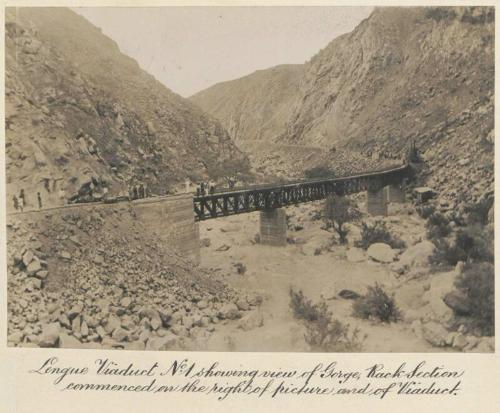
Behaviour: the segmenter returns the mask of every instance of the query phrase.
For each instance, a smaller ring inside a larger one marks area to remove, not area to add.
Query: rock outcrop
[[[6,163],[8,206],[13,207],[12,197],[24,188],[26,197],[25,209],[38,209],[36,193],[40,192],[43,206],[59,205],[73,195],[91,185],[104,192],[116,195],[127,190],[130,184],[144,183],[151,193],[163,194],[187,178],[196,179],[207,175],[207,169],[223,158],[244,158],[219,122],[187,100],[175,94],[140,68],[137,62],[121,53],[117,45],[97,28],[69,9],[57,8],[15,8],[6,11]]]

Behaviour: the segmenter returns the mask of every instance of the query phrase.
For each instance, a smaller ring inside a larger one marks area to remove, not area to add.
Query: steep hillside
[[[289,116],[289,107],[293,100],[302,75],[302,65],[281,65],[270,69],[257,71],[250,75],[236,80],[220,83],[194,95],[190,99],[203,109],[212,114],[222,122],[237,144],[243,147],[247,146],[252,147],[255,142],[273,140],[277,134],[281,133]]]
[[[363,169],[398,161],[412,139],[420,147],[429,168],[422,176],[450,199],[461,193],[466,197],[475,198],[492,187],[493,178],[494,30],[494,12],[491,7],[461,8],[378,8],[353,31],[334,40],[304,65],[298,88],[296,83],[290,83],[287,91],[281,92],[287,97],[285,103],[267,107],[286,108],[286,115],[281,108],[279,115],[287,124],[264,136],[273,144],[316,147],[323,151],[323,157],[314,157],[313,162],[329,163],[342,172]],[[201,92],[193,98],[200,106],[220,119],[227,128],[232,117],[240,118],[238,107],[243,101],[247,107],[258,107],[258,102],[247,102],[254,97],[266,96],[266,85],[261,83],[259,91],[257,74],[231,82],[239,88],[235,91],[218,85],[210,90],[211,100],[199,99],[207,92]],[[259,135],[260,125],[250,117],[239,123],[252,122],[253,127],[242,128],[238,139],[248,141]],[[213,102],[223,98],[230,103],[222,114]],[[244,79],[255,87],[251,93],[244,94]]]
[[[206,168],[225,158],[243,156],[220,123],[186,100],[172,92],[141,69],[134,60],[122,54],[115,43],[90,23],[68,9],[48,8],[7,9],[6,18],[6,151],[8,206],[12,207],[11,197],[24,188],[28,208],[36,206],[36,193],[40,192],[45,206],[60,204],[63,198],[75,194],[82,185],[93,183],[97,187],[106,187],[114,194],[126,191],[129,185],[144,182],[153,193],[164,193],[187,177],[195,179],[206,174]]]

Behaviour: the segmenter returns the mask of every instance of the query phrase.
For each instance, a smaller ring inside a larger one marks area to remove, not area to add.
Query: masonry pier
[[[268,245],[284,246],[287,242],[287,233],[286,214],[284,208],[277,208],[275,209],[264,210],[260,212],[260,240],[261,244]]]

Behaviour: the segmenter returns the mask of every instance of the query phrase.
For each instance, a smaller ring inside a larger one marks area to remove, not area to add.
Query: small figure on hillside
[[[65,191],[61,188],[58,193],[59,198],[63,205],[66,204],[65,193]]]
[[[16,211],[19,209],[19,203],[18,199],[16,195],[13,195],[13,204]]]
[[[132,199],[134,200],[138,198],[138,189],[136,185],[134,185],[133,188],[133,195]]]
[[[143,184],[140,184],[139,189],[139,198],[145,198],[145,189]]]
[[[40,192],[37,192],[37,196],[38,204],[39,209],[42,209],[42,201]]]
[[[23,212],[24,206],[24,198],[21,198],[20,196],[19,201],[19,208],[21,212]]]

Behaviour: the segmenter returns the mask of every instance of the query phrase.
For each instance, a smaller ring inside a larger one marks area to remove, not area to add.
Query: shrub
[[[484,225],[488,224],[488,214],[494,202],[494,198],[492,197],[486,197],[477,202],[477,203],[466,206],[465,211],[468,213],[467,220],[469,224],[479,224]]]
[[[426,224],[427,232],[427,238],[432,240],[433,239],[440,238],[448,236],[451,232],[451,228],[447,219],[440,213],[434,213],[429,216]]]
[[[385,243],[391,246],[391,248],[403,248],[407,245],[402,240],[397,237],[392,235],[387,229],[385,223],[382,221],[376,221],[372,226],[363,222],[362,225],[361,240],[355,242],[356,246],[364,249],[368,249],[371,244],[380,242]]]
[[[426,219],[430,217],[435,211],[435,206],[433,205],[421,205],[416,207],[416,211],[419,216],[424,219]]]
[[[354,302],[353,307],[353,315],[362,319],[374,318],[384,322],[397,322],[400,318],[400,312],[395,302],[394,297],[388,295],[381,286],[376,283],[375,286],[369,286],[367,294]]]
[[[356,221],[361,217],[361,213],[355,206],[351,200],[345,197],[333,195],[330,195],[326,198],[323,216],[326,222],[327,228],[333,228],[338,235],[341,244],[347,243],[347,235],[349,231],[345,226],[346,223]]]
[[[315,305],[300,292],[294,292],[291,288],[290,292],[291,300],[290,305],[296,318],[308,321],[305,325],[306,329],[305,340],[309,345],[313,351],[332,352],[361,352],[363,341],[359,336],[359,329],[354,329],[351,333],[349,324],[345,324],[337,319],[334,319],[332,314],[328,309],[324,299]]]
[[[311,299],[307,299],[301,291],[295,292],[291,287],[290,292],[290,308],[291,308],[295,318],[308,321],[316,321],[318,318],[318,306],[312,303]]]
[[[233,265],[236,268],[237,272],[239,275],[243,275],[245,274],[247,269],[245,265],[241,263],[237,263]]]
[[[310,179],[328,178],[332,178],[335,176],[335,172],[327,166],[316,166],[305,170],[304,173],[305,178]]]
[[[494,279],[494,266],[489,263],[480,263],[478,264],[468,265],[463,273],[459,276],[455,282],[455,286],[459,292],[461,292],[465,300],[464,304],[469,308],[471,313],[470,317],[472,326],[479,328],[481,330],[481,334],[490,336],[494,334],[494,294],[495,290]]]
[[[468,263],[479,262],[484,261],[493,262],[493,241],[492,236],[485,232],[484,228],[476,226],[469,226],[464,230],[460,230],[456,233],[455,238],[451,243],[442,238],[437,238],[433,240],[436,247],[435,252],[429,261],[437,266],[447,265],[455,266],[459,260]]]

